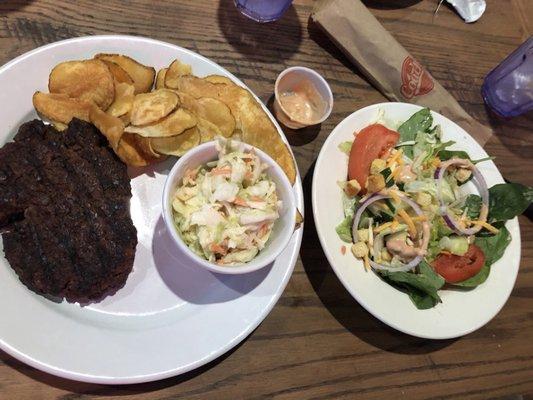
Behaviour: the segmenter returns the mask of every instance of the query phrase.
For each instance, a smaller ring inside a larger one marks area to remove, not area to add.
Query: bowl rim
[[[287,230],[277,250],[260,263],[254,263],[256,257],[247,263],[230,266],[219,266],[204,259],[192,251],[182,239],[174,225],[171,204],[168,200],[171,198],[174,188],[172,184],[180,167],[195,155],[206,151],[216,146],[217,139],[204,143],[190,150],[184,155],[178,159],[169,172],[165,181],[162,199],[162,213],[166,228],[169,232],[174,242],[184,254],[185,253],[194,264],[216,273],[227,274],[243,274],[253,272],[263,268],[274,262],[290,241],[294,232]],[[246,150],[254,150],[261,160],[277,171],[277,173],[287,190],[288,195],[288,199],[283,199],[284,203],[288,201],[289,204],[284,204],[285,212],[289,214],[287,218],[294,221],[296,217],[296,200],[293,187],[279,164],[267,154],[258,148],[247,143],[235,140],[231,140],[234,142],[242,143]]]

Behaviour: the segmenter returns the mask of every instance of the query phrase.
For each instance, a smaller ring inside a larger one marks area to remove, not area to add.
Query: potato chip
[[[165,78],[168,68],[163,68],[158,71],[155,84],[155,89],[161,89],[165,88]]]
[[[106,65],[109,69],[114,78],[117,83],[126,83],[130,85],[133,85],[133,80],[130,76],[124,69],[114,62],[107,60],[102,59],[102,60]]]
[[[135,96],[134,93],[134,86],[130,84],[126,83],[115,83],[115,100],[105,112],[115,117],[121,117],[129,113],[132,109],[133,104]]]
[[[150,141],[137,135],[124,132],[124,125],[121,119],[110,115],[104,112],[97,107],[93,105],[90,110],[90,120],[96,127],[108,140],[110,145],[121,160],[128,165],[141,167],[157,161],[160,156],[152,150]]]
[[[137,94],[134,99],[130,117],[132,125],[140,126],[154,123],[165,117],[173,111],[178,104],[179,100],[178,96],[173,92],[165,89],[161,89],[148,93]]]
[[[172,88],[176,88],[178,83],[177,81],[179,77],[192,74],[192,69],[190,65],[183,63],[176,58],[170,65],[165,75],[165,87]]]
[[[217,126],[224,137],[231,137],[236,127],[236,122],[228,106],[221,101],[213,98],[205,97],[197,99],[198,103],[197,113],[199,117],[208,121]]]
[[[97,107],[93,105],[90,109],[90,121],[108,140],[110,145],[116,153],[118,148],[124,132],[125,127],[121,119],[110,115],[106,113]]]
[[[128,113],[123,115],[119,117],[121,119],[125,126],[131,125],[130,124],[130,114],[128,111]]]
[[[262,107],[249,91],[235,84],[212,83],[204,79],[192,76],[180,76],[178,80],[178,90],[191,95],[196,98],[209,97],[217,99],[225,103],[229,108],[236,121],[236,129],[242,131],[242,140],[266,152],[281,166],[292,184],[294,184],[296,177],[296,166],[290,150],[279,134],[275,126]]]
[[[117,148],[116,153],[123,162],[131,166],[142,167],[146,166],[154,162],[159,161],[157,157],[154,157],[151,153],[150,142],[146,143],[145,139],[137,135],[133,134],[124,133]]]
[[[63,131],[67,129],[68,127],[68,125],[57,121],[51,121],[51,123],[54,127],[55,129],[59,131]]]
[[[190,112],[182,108],[178,108],[178,109],[166,117],[154,124],[142,126],[135,126],[131,125],[126,128],[125,132],[136,133],[144,137],[167,137],[179,135],[183,133],[186,130],[193,127],[197,124],[197,118]]]
[[[200,142],[203,143],[214,140],[218,136],[223,136],[222,133],[218,127],[207,120],[200,118],[198,120],[197,127],[200,134]]]
[[[37,112],[46,118],[53,121],[65,124],[67,124],[74,118],[83,119],[81,120],[89,121],[89,112],[91,107],[90,103],[78,99],[72,98],[65,94],[36,92],[32,97],[33,104]]]
[[[226,137],[231,137],[235,129],[236,124],[235,119],[227,105],[219,100],[213,98],[207,97],[196,98],[188,94],[180,92],[177,92],[180,98],[180,101],[184,107],[192,111],[198,119],[203,119],[208,121],[213,125],[217,127],[217,134]]]
[[[297,208],[296,210],[295,225],[294,230],[299,229],[304,222],[304,218],[300,211]]]
[[[159,153],[169,155],[182,156],[189,150],[197,146],[200,142],[200,134],[198,131],[197,127],[192,127],[181,134],[177,136],[162,138],[151,138],[151,145],[154,150]]]
[[[129,162],[124,161],[129,165],[138,166],[145,166],[160,161],[166,157],[156,152],[152,148],[150,138],[146,138],[132,133],[124,132],[124,133],[119,144],[118,156],[122,155],[126,160],[127,158]]]
[[[232,84],[234,83],[231,79],[225,76],[219,75],[209,75],[203,78],[203,79],[211,83],[215,83]]]
[[[101,53],[94,56],[98,59],[114,62],[126,71],[128,75],[132,78],[136,94],[141,93],[149,92],[153,86],[155,75],[155,68],[146,66],[127,56],[116,54],[105,54]]]
[[[106,64],[99,60],[84,60],[82,61],[73,61],[63,62],[55,66],[50,74],[48,86],[50,93],[64,94],[72,98],[78,98],[87,102],[93,102],[103,109],[107,109],[114,99],[114,83],[113,76]]]

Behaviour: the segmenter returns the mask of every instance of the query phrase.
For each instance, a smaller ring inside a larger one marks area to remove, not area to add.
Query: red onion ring
[[[420,254],[415,257],[408,264],[401,264],[397,267],[393,267],[385,265],[379,264],[371,260],[368,261],[374,270],[385,270],[393,272],[405,272],[414,269],[421,261],[427,250],[430,235],[428,222],[424,221],[422,225],[423,227],[423,238],[421,247],[418,250]],[[377,201],[388,198],[392,198],[392,196],[385,194],[381,194],[375,193],[360,204],[358,209],[354,217],[354,221],[352,227],[352,235],[354,239],[354,243],[358,241],[358,227],[363,212],[368,206]],[[424,215],[422,211],[417,204],[406,196],[398,194],[398,197],[412,208],[418,216]]]
[[[477,225],[471,228],[464,228],[460,226],[451,214],[446,203],[444,201],[441,193],[443,176],[445,172],[450,166],[455,165],[470,169],[472,171],[474,183],[479,191],[482,201],[482,206],[480,212],[479,220],[486,222],[488,215],[489,194],[487,185],[484,178],[480,172],[471,161],[465,159],[453,158],[443,163],[436,169],[434,176],[437,181],[437,196],[439,201],[441,214],[447,225],[457,233],[464,235],[473,235],[480,231],[482,227],[481,225]]]

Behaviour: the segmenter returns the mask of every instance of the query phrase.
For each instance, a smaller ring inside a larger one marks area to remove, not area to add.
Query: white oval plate
[[[329,262],[339,279],[350,293],[364,308],[381,321],[402,332],[423,338],[438,339],[452,338],[467,334],[481,327],[492,319],[504,305],[512,290],[518,272],[520,257],[520,235],[517,217],[506,224],[512,236],[512,240],[503,257],[491,267],[491,274],[485,283],[470,291],[448,290],[438,291],[443,302],[428,310],[418,310],[412,303],[408,296],[384,282],[373,271],[365,272],[362,262],[354,258],[349,249],[349,245],[341,241],[334,229],[343,220],[342,197],[337,181],[346,180],[348,157],[340,152],[338,145],[344,141],[353,140],[353,133],[376,121],[378,110],[384,110],[386,120],[403,122],[422,107],[404,103],[383,103],[366,107],[355,112],[343,120],[332,132],[324,144],[317,160],[313,177],[312,202],[315,223],[320,241]],[[457,141],[453,148],[466,150],[473,159],[488,157],[485,152],[461,127],[438,113],[432,112],[435,124],[440,124],[443,130],[443,139]],[[505,182],[492,160],[478,165],[489,186]],[[341,248],[345,244],[348,249],[345,255],[341,255]]]
[[[289,245],[273,264],[257,272],[238,276],[215,275],[186,261],[167,233],[161,216],[162,192],[166,176],[175,158],[148,170],[131,169],[132,187],[131,214],[138,233],[138,243],[134,266],[125,286],[112,296],[99,303],[83,307],[65,302],[57,304],[31,292],[20,282],[5,258],[0,244],[0,348],[23,362],[47,372],[66,378],[95,383],[124,384],[152,381],[184,373],[200,366],[223,354],[238,344],[260,324],[278,300],[290,277],[298,255],[302,236],[301,228],[294,234]],[[246,85],[215,63],[193,52],[171,44],[144,38],[123,36],[93,36],[62,41],[39,48],[23,55],[0,68],[0,117],[3,127],[0,137],[0,146],[12,138],[20,124],[37,117],[32,106],[32,95],[37,90],[47,91],[48,74],[57,63],[67,60],[89,58],[100,52],[125,54],[157,69],[167,66],[175,57],[191,65],[196,75],[220,74],[229,77],[242,87]],[[303,197],[300,178],[298,176],[295,191],[298,207],[303,211]],[[278,124],[264,107],[282,137],[286,140]]]

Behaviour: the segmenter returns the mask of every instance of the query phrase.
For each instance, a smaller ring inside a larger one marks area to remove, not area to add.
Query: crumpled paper
[[[449,4],[453,6],[458,13],[467,23],[471,23],[477,21],[481,17],[484,12],[486,8],[486,4],[485,0],[446,0]]]

